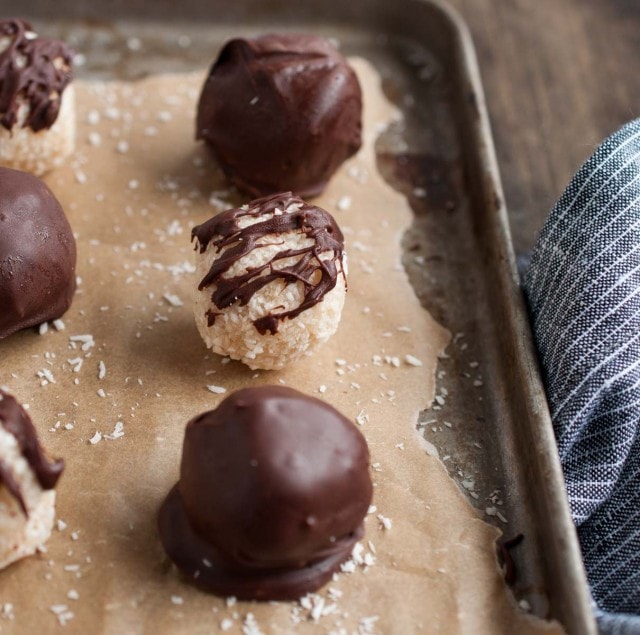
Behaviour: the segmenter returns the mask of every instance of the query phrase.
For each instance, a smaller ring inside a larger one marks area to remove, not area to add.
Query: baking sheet
[[[448,350],[454,360],[443,360],[439,375],[439,398],[445,403],[436,403],[436,410],[422,415],[422,425],[418,428],[430,444],[429,449],[432,452],[436,448],[452,476],[459,482],[471,501],[487,519],[499,525],[507,525],[506,530],[513,535],[524,528],[527,536],[516,557],[521,556],[518,563],[520,586],[516,589],[521,599],[526,599],[536,612],[546,614],[547,606],[544,582],[542,580],[537,558],[540,557],[539,546],[533,527],[537,524],[528,503],[522,504],[522,474],[504,461],[504,446],[509,445],[509,433],[504,440],[495,441],[496,426],[509,425],[509,414],[500,403],[496,403],[495,396],[502,394],[499,385],[496,390],[496,382],[492,380],[493,371],[488,378],[486,369],[495,359],[486,359],[486,349],[496,342],[484,339],[480,342],[477,341],[477,335],[492,331],[480,322],[487,298],[483,299],[482,291],[486,289],[486,282],[482,279],[486,272],[477,270],[469,272],[468,261],[470,256],[477,252],[472,222],[470,228],[468,215],[470,205],[478,204],[473,192],[465,189],[464,166],[460,160],[460,131],[455,129],[460,123],[442,109],[454,99],[450,93],[453,89],[448,73],[452,71],[443,64],[444,61],[428,49],[421,48],[415,42],[389,42],[389,37],[374,36],[375,42],[364,41],[361,33],[349,34],[349,38],[339,29],[331,29],[331,32],[344,40],[345,48],[361,49],[369,53],[385,78],[385,91],[405,107],[406,126],[421,133],[404,135],[402,126],[398,126],[378,142],[378,149],[382,154],[382,169],[398,185],[404,188],[415,208],[427,212],[427,223],[431,222],[433,230],[433,220],[442,221],[446,217],[448,220],[436,223],[441,233],[446,234],[445,229],[456,228],[456,234],[445,236],[442,243],[432,241],[417,248],[410,241],[417,236],[421,241],[425,234],[420,233],[426,219],[419,217],[418,223],[405,241],[406,250],[404,260],[416,287],[424,297],[431,311],[454,331],[453,347]],[[106,194],[102,203],[106,203],[109,195],[106,193],[122,190],[125,185],[130,190],[114,216],[98,211],[99,223],[95,226],[96,210],[105,206],[92,201],[87,205],[75,198],[67,206],[70,216],[92,225],[101,245],[89,242],[87,246],[91,248],[85,254],[89,271],[88,278],[96,283],[104,292],[111,284],[99,279],[100,268],[96,263],[100,261],[99,255],[107,246],[119,248],[117,259],[131,256],[129,251],[135,249],[136,259],[125,260],[130,265],[132,281],[128,284],[135,288],[139,295],[145,292],[137,287],[150,285],[156,289],[154,298],[160,305],[158,315],[152,313],[153,299],[148,298],[148,306],[143,312],[147,319],[158,320],[148,325],[139,314],[136,318],[126,320],[129,336],[117,346],[109,343],[100,354],[110,355],[115,353],[114,362],[116,368],[122,368],[129,377],[127,394],[144,396],[144,407],[141,404],[143,400],[136,397],[134,405],[136,417],[140,417],[138,410],[145,412],[145,418],[150,419],[155,426],[162,417],[156,411],[163,413],[164,423],[160,436],[163,437],[166,431],[167,408],[161,405],[153,406],[154,390],[162,396],[158,398],[158,405],[168,397],[174,411],[169,417],[182,423],[195,413],[178,398],[184,386],[177,380],[192,377],[193,361],[183,360],[184,354],[176,356],[173,348],[165,346],[168,339],[182,354],[185,349],[195,351],[198,343],[197,335],[188,341],[193,348],[186,348],[183,328],[188,328],[188,319],[181,317],[178,310],[160,299],[160,291],[157,288],[159,284],[164,294],[167,274],[153,268],[155,263],[163,260],[144,259],[138,252],[149,248],[149,225],[145,224],[147,240],[127,240],[133,237],[131,217],[129,217],[126,210],[131,201],[144,193],[145,179],[139,179],[138,188],[129,188],[131,170],[137,161],[126,154],[119,158],[124,162],[118,171],[101,170],[102,190],[94,194]],[[118,124],[123,130],[144,121],[146,127],[141,131],[146,144],[153,142],[152,128],[159,129],[166,142],[170,141],[175,161],[168,162],[165,157],[149,148],[143,150],[140,160],[149,161],[150,169],[155,165],[159,175],[164,170],[162,177],[171,175],[160,187],[170,202],[158,204],[155,198],[159,194],[154,187],[149,200],[155,201],[143,214],[155,222],[153,239],[162,242],[161,256],[167,256],[166,247],[177,243],[178,237],[170,234],[175,231],[176,225],[172,225],[177,209],[180,213],[178,219],[186,218],[187,224],[193,220],[194,206],[198,207],[188,196],[175,196],[176,191],[171,189],[176,180],[180,186],[188,184],[194,175],[193,166],[185,160],[185,157],[206,162],[206,156],[189,157],[189,152],[194,152],[189,138],[188,149],[181,154],[177,150],[187,137],[165,139],[170,121],[154,121],[157,111],[148,116],[148,121],[143,120],[144,110],[136,109],[136,120]],[[120,27],[106,29],[98,25],[98,33],[109,33],[111,38],[103,37],[102,44],[108,52],[113,47],[111,59],[123,75],[137,75],[151,70],[148,60],[155,59],[157,64],[158,52],[162,47],[157,39],[166,38],[168,32],[172,32],[176,42],[180,35],[190,38],[188,58],[194,50],[204,47],[202,38],[198,39],[198,31],[184,27],[161,31],[147,25],[146,31],[140,25],[124,23]],[[116,476],[124,481],[120,484],[123,487],[104,488],[104,496],[116,496],[119,503],[131,496],[135,502],[135,487],[145,491],[152,489],[155,497],[161,496],[150,484],[133,483],[134,475],[114,474],[117,470],[110,464],[104,475],[100,476],[100,482],[107,483]],[[360,262],[364,279],[374,277],[377,274],[379,254],[376,248],[371,253],[371,236],[366,233],[372,228],[357,230],[366,232],[355,240],[352,235],[347,238],[357,244],[355,262]],[[420,403],[413,402],[410,421],[415,421],[416,408],[423,408],[428,403],[428,395],[424,393],[424,386],[429,384],[428,377],[420,376],[424,372],[430,375],[426,364],[422,371],[410,376],[419,382],[415,385],[402,381],[402,385],[397,387],[396,395],[420,396]],[[139,372],[139,364],[145,359],[155,369],[170,364],[180,371],[171,374],[171,382],[163,382],[153,377],[143,377],[144,388],[131,386],[131,382],[136,383]],[[467,293],[471,290],[473,301],[469,303],[476,308],[465,313],[456,303],[451,303],[451,290],[440,290],[440,293],[433,293],[439,286],[445,286],[451,282],[451,287],[456,293],[465,288]],[[66,178],[69,186],[78,191],[78,182],[87,177],[87,182],[82,186],[90,185],[93,179],[88,178],[91,161],[86,166],[81,163],[72,166]],[[105,618],[111,627],[114,619],[140,619],[141,611],[128,611],[122,608],[127,605],[127,600],[112,604],[117,610],[105,613]],[[144,436],[139,438],[129,425],[124,438],[102,442],[96,447],[91,446],[88,449],[98,450],[103,443],[131,442],[139,445]],[[207,197],[214,185],[206,174],[198,175],[193,192],[199,188]],[[452,598],[443,603],[435,613],[448,617],[445,624],[455,629],[456,621],[450,617],[456,613],[448,610],[451,607]],[[403,228],[408,227],[411,217],[401,219],[394,218],[391,226],[400,238]],[[345,192],[327,193],[328,198],[325,204],[333,212],[338,201],[345,196]],[[310,390],[317,390],[321,385],[327,385],[326,366],[321,373],[319,368],[315,386],[313,381],[309,385]],[[107,316],[112,309],[102,311],[96,324],[99,330],[105,328],[114,314]],[[154,459],[158,459],[158,451],[154,444],[142,443],[140,453],[145,456],[148,451]],[[134,519],[149,513],[152,505],[145,499],[153,497],[151,493],[141,502],[142,508],[134,514]],[[91,422],[92,416],[87,412],[88,421],[108,434],[107,418]],[[179,434],[172,442],[174,445],[174,458],[171,461],[174,471],[177,470],[177,457],[179,456]],[[111,419],[116,414],[126,417],[126,410],[122,403],[112,406]],[[408,211],[403,197],[395,198],[391,207]],[[100,405],[100,397],[87,400],[87,410],[105,407]],[[457,267],[464,271],[464,286],[450,272]],[[179,322],[181,324],[176,330],[171,330],[168,338],[166,333],[161,332],[161,327]],[[356,201],[355,206],[366,204],[367,199],[362,199],[361,192],[351,196],[352,201]],[[171,608],[171,615],[189,612],[178,603]],[[388,630],[395,627],[377,622],[380,632],[409,632]],[[433,595],[431,580],[428,591],[418,584],[416,593]],[[494,567],[493,550],[484,546],[484,556],[489,558]],[[152,344],[144,347],[138,345],[137,340],[147,336]],[[112,122],[107,115],[108,106],[102,106],[103,123]],[[176,264],[174,271],[181,271],[182,262],[164,262],[164,266]],[[112,528],[111,523],[121,524],[123,511],[116,514],[116,519],[107,525]],[[117,234],[111,242],[104,243],[101,235]],[[347,175],[353,184],[358,182],[358,171]],[[371,199],[371,207],[379,207],[379,195]],[[420,107],[415,107],[416,98],[427,94],[428,100],[420,100]],[[332,403],[340,404],[333,399],[329,386],[325,394]],[[393,66],[398,58],[402,62],[402,73]],[[142,333],[140,338],[134,336],[149,326],[153,326],[149,333]],[[111,132],[101,134],[113,146]],[[116,220],[121,217],[124,209],[125,218],[119,222],[119,231],[115,230]],[[393,269],[398,275],[403,276],[396,260]],[[212,40],[221,41],[222,31],[216,32]],[[372,153],[367,160],[371,162],[369,171],[374,172]],[[66,345],[65,337],[55,333],[53,335]],[[388,325],[389,330],[381,333],[392,333],[397,324]],[[89,458],[90,472],[98,463]],[[375,369],[386,374],[394,367]],[[86,29],[86,26],[80,33],[95,33],[95,29]],[[194,89],[191,90],[191,95],[185,94],[186,99],[194,100]],[[96,289],[89,292],[84,285],[83,292],[100,295]],[[132,301],[131,306],[135,308],[126,311],[135,311],[129,317],[134,317],[137,305]],[[397,396],[394,402],[393,410],[398,413],[398,400]],[[151,49],[156,54],[149,57],[142,55]],[[114,267],[113,279],[118,277],[119,268]],[[367,211],[367,224],[371,225],[371,213]],[[169,208],[174,215],[161,216]],[[438,275],[444,270],[449,272],[444,278]],[[162,607],[165,599],[158,599],[158,606]],[[95,609],[100,604],[91,605],[95,619]],[[165,323],[162,319],[170,314],[169,322]],[[400,448],[393,448],[397,453],[406,452]],[[417,628],[418,621],[412,621],[412,628]],[[352,262],[354,261],[354,250],[350,249]],[[175,59],[159,57],[164,62]],[[384,401],[384,394],[374,398]],[[373,528],[376,530],[378,523],[373,519]],[[166,68],[166,63],[160,63],[157,67]],[[140,269],[139,263],[150,260]],[[386,352],[382,356],[389,354],[392,359],[396,354]],[[136,541],[127,537],[126,544]],[[191,129],[191,123],[185,123],[185,128]],[[382,342],[393,341],[393,338],[385,338]],[[211,403],[209,395],[206,395],[206,403]],[[384,228],[385,237],[389,236],[387,228]],[[463,324],[465,329],[459,330],[458,325]],[[46,606],[41,607],[43,613],[47,612]],[[386,533],[383,534],[385,540],[390,540]],[[122,242],[122,236],[126,236],[127,242]],[[173,293],[170,284],[167,293]],[[460,366],[467,365],[468,368],[460,370]],[[155,33],[155,38],[148,34],[151,31]],[[211,43],[212,57],[215,46]],[[430,627],[435,628],[433,620],[430,622]],[[500,593],[505,592],[500,583]],[[413,369],[403,368],[404,373]],[[145,280],[145,285],[140,285],[141,280]],[[451,408],[451,417],[446,409]],[[416,92],[416,81],[420,91]],[[353,298],[353,284],[350,299]],[[421,596],[419,603],[425,603]],[[487,516],[488,509],[493,515]],[[126,594],[113,597],[126,597]],[[555,599],[552,597],[552,610]],[[345,214],[352,213],[350,208]],[[162,221],[168,221],[165,227]],[[369,251],[360,251],[363,247]],[[385,283],[385,292],[389,291]],[[420,332],[429,332],[429,328]],[[35,399],[29,399],[35,405]],[[167,111],[172,111],[168,104]],[[339,350],[338,355],[345,355]],[[335,364],[335,357],[330,361]],[[447,364],[452,364],[448,371]],[[476,398],[469,399],[470,394]],[[390,159],[390,151],[394,158]],[[478,280],[482,280],[482,284],[478,284]],[[145,246],[135,243],[145,243]],[[109,306],[109,303],[99,306]],[[228,367],[223,370],[228,373]],[[157,465],[154,469],[160,471]],[[53,619],[50,613],[48,619]],[[489,602],[488,606],[496,603]],[[435,621],[436,626],[441,622]],[[507,448],[513,452],[514,448]],[[64,30],[70,27],[61,27]],[[299,383],[293,384],[302,387]],[[144,148],[144,144],[138,146]],[[448,269],[442,263],[445,262]]]

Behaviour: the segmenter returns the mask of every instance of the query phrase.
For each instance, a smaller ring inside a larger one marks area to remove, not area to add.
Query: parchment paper
[[[436,362],[450,335],[421,308],[401,264],[400,238],[413,219],[405,199],[385,184],[375,168],[374,142],[378,132],[398,114],[383,96],[375,71],[363,60],[354,60],[365,92],[365,144],[360,154],[345,164],[317,203],[334,213],[346,236],[349,259],[349,292],[339,332],[321,351],[282,372],[256,372],[208,353],[195,328],[190,299],[196,284],[189,230],[223,208],[246,201],[231,192],[208,153],[193,141],[195,103],[204,74],[152,77],[136,83],[78,84],[78,152],[71,164],[46,178],[59,198],[78,237],[80,288],[61,330],[23,332],[0,343],[0,381],[28,405],[43,442],[53,455],[66,457],[68,467],[58,489],[58,523],[45,552],[0,572],[0,599],[2,632],[153,633],[291,633],[506,633],[561,632],[559,626],[533,620],[518,609],[503,582],[494,555],[498,531],[478,518],[438,460],[428,455],[415,429],[418,412],[433,400]],[[352,570],[301,603],[259,604],[214,598],[186,584],[163,554],[156,531],[156,510],[177,478],[184,427],[190,417],[216,406],[224,396],[208,390],[279,382],[322,397],[361,424],[372,454],[376,510],[369,514],[365,539]],[[54,383],[38,375],[43,368],[53,375]]]

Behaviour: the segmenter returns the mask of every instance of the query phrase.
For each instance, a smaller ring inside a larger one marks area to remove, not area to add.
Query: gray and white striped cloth
[[[605,141],[576,174],[548,218],[533,253],[523,281],[544,378],[573,518],[576,524],[600,630],[610,635],[640,633],[640,120],[634,120]]]

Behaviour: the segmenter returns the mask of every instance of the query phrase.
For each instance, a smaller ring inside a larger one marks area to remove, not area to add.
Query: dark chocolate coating
[[[273,34],[253,39],[233,39],[223,47],[203,87],[198,105],[196,138],[207,142],[227,175],[234,183],[254,196],[290,190],[302,196],[317,196],[339,166],[361,147],[362,94],[356,75],[336,48],[324,38],[298,34]]]
[[[58,201],[46,185],[36,177],[28,173],[0,167],[0,340],[19,330],[59,317],[69,308],[75,289],[76,245],[70,226]]]
[[[355,542],[363,535],[363,521],[372,498],[368,448],[365,440],[355,425],[326,403],[288,388],[272,386],[242,389],[225,399],[216,410],[202,414],[188,423],[184,441],[180,480],[161,508],[159,523],[162,541],[170,558],[199,585],[216,594],[263,600],[295,599],[320,587],[350,554]]]
[[[6,37],[10,39],[8,47],[0,52],[0,125],[10,131],[17,122],[17,114],[23,98],[30,108],[23,126],[31,128],[35,132],[51,127],[58,117],[62,95],[72,78],[71,68],[74,52],[63,42],[39,37],[31,38],[25,34],[33,31],[29,22],[18,19],[0,20],[0,38]]]
[[[21,453],[34,472],[38,481],[43,489],[54,489],[64,469],[64,461],[60,459],[49,462],[38,440],[35,428],[28,414],[20,404],[12,396],[0,389],[0,426],[16,438]],[[0,484],[3,484],[19,503],[25,515],[29,515],[20,489],[11,472],[10,466],[0,459]]]
[[[296,317],[322,300],[326,294],[334,288],[339,274],[344,276],[343,259],[344,238],[334,218],[322,208],[309,205],[291,191],[255,200],[243,207],[226,210],[193,229],[191,234],[202,254],[212,242],[218,251],[226,249],[213,263],[208,273],[199,283],[199,290],[215,285],[210,299],[219,310],[238,302],[242,306],[247,304],[255,293],[278,278],[287,284],[303,283],[304,299],[294,310],[271,313],[253,322],[260,334],[277,333],[279,322]],[[259,241],[267,235],[276,235],[295,231],[300,232],[313,241],[307,247],[296,249],[284,248],[265,264],[237,276],[224,276],[229,269],[258,246]],[[248,217],[259,217],[273,213],[272,217],[242,228],[239,222]],[[207,316],[209,327],[215,322],[216,312],[209,309]],[[282,266],[278,262],[298,258],[293,264]],[[331,252],[333,256],[322,259],[318,256]],[[299,209],[285,212],[292,205]],[[273,214],[275,210],[281,211],[279,215]]]

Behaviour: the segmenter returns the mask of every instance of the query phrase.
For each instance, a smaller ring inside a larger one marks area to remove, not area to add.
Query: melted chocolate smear
[[[244,307],[258,291],[273,281],[281,280],[286,284],[303,284],[304,297],[299,306],[291,310],[272,313],[253,321],[260,334],[276,333],[280,322],[297,316],[318,303],[335,287],[339,272],[345,277],[343,266],[344,238],[332,215],[321,208],[307,204],[299,197],[287,192],[254,200],[249,205],[225,211],[193,229],[192,238],[197,240],[199,250],[202,254],[211,242],[221,254],[213,263],[208,273],[199,283],[199,290],[215,285],[211,297],[213,304],[221,310],[237,303]],[[309,246],[296,249],[283,249],[262,266],[250,269],[243,274],[229,277],[223,276],[229,269],[252,251],[265,243],[260,241],[267,235],[279,235],[298,231],[313,241]],[[239,223],[246,217],[258,218],[269,213],[271,217],[242,228]],[[206,315],[210,327],[215,322],[216,312],[209,310]],[[278,262],[295,257],[295,263],[278,267]],[[330,252],[332,256],[323,260],[319,256]]]
[[[49,462],[38,440],[35,428],[29,416],[15,398],[0,389],[0,425],[9,433],[13,435],[16,439],[22,455],[33,470],[42,488],[46,490],[54,488],[64,469],[64,461],[60,459]],[[6,463],[0,462],[0,483],[4,484],[12,495],[16,498],[26,515],[28,515],[25,504],[17,484]]]
[[[17,115],[23,98],[30,107],[23,127],[29,127],[35,132],[50,128],[58,117],[62,94],[72,78],[71,68],[74,53],[64,42],[36,37],[29,22],[18,19],[0,20],[0,36],[9,38],[8,47],[0,52],[0,125],[10,131],[17,122]]]

